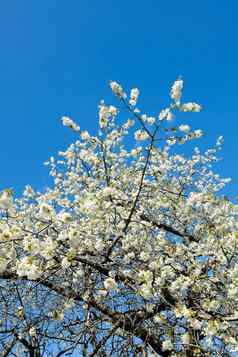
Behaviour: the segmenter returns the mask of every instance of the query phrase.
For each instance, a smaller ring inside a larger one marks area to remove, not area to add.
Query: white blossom
[[[131,90],[129,103],[133,106],[135,106],[137,102],[139,94],[139,90],[136,88],[134,88]]]
[[[43,202],[43,204],[42,202],[39,208],[39,217],[42,219],[50,220],[54,214],[54,210],[52,206],[48,204]]]
[[[183,132],[189,132],[190,130],[190,126],[188,125],[182,124],[184,125],[180,125],[179,128],[179,130]]]
[[[64,116],[61,118],[63,125],[68,127],[74,131],[76,132],[80,131],[80,127],[76,125],[76,124],[72,119],[67,116]]]
[[[115,81],[110,81],[110,86],[114,94],[115,94],[119,97],[125,97],[125,95],[122,87]]]
[[[194,131],[194,134],[196,138],[200,138],[203,134],[202,130],[198,129]]]
[[[165,351],[169,350],[173,350],[174,347],[172,342],[170,341],[172,340],[166,339],[167,340],[163,341],[162,345],[162,349]]]
[[[159,116],[159,120],[162,120],[160,121],[164,120],[171,121],[173,118],[174,117],[170,109],[169,108],[165,108],[167,109],[163,109],[160,113]]]
[[[183,80],[179,79],[175,81],[171,89],[170,95],[172,99],[176,102],[179,102],[182,94],[183,84]]]
[[[35,280],[39,278],[40,277],[42,273],[40,268],[36,263],[31,257],[25,257],[20,261],[18,262],[17,267],[17,272],[18,276],[22,277],[26,276],[27,278],[31,280]]]
[[[68,212],[61,212],[58,216],[59,220],[63,222],[64,223],[69,223],[72,219],[72,217],[70,213]]]
[[[109,276],[106,280],[105,278],[104,285],[105,289],[108,290],[113,290],[117,289],[117,284],[114,278],[110,277]]]
[[[153,125],[156,121],[155,117],[147,117],[147,120],[146,120],[149,125]]]
[[[184,112],[200,112],[202,108],[201,107],[200,105],[196,103],[191,102],[189,103],[185,103],[180,106],[180,110]]]
[[[148,133],[146,131],[138,130],[135,132],[135,139],[139,141],[143,141],[148,139],[149,137]]]
[[[4,191],[0,193],[0,209],[2,209],[6,210],[10,208],[13,202],[11,190],[4,190]]]

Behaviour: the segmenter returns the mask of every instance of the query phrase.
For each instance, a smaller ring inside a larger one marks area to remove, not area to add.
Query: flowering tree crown
[[[77,139],[65,152],[59,152],[59,159],[51,157],[47,164],[55,184],[42,193],[37,192],[30,186],[26,186],[22,197],[14,199],[12,190],[4,190],[0,196],[0,276],[3,290],[1,302],[2,312],[2,351],[28,353],[32,356],[58,356],[75,351],[83,356],[139,355],[152,356],[200,356],[229,355],[238,349],[238,272],[237,243],[238,235],[237,206],[222,196],[215,194],[230,180],[221,178],[211,170],[212,164],[218,161],[216,154],[221,149],[222,137],[218,138],[214,147],[203,153],[196,147],[189,157],[176,153],[174,147],[202,137],[201,129],[192,130],[189,124],[179,122],[179,112],[200,112],[201,106],[195,102],[182,103],[183,79],[177,79],[170,90],[171,103],[155,116],[143,114],[137,105],[139,94],[138,88],[133,88],[128,95],[117,82],[111,81],[110,86],[119,102],[119,106],[108,105],[102,100],[99,106],[99,133],[96,137],[81,129],[71,118],[64,116],[61,122],[76,133]],[[118,118],[124,109],[129,115],[123,123]]]

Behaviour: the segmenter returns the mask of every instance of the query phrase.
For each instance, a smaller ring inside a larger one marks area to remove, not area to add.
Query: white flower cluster
[[[159,120],[162,120],[160,121],[164,120],[171,121],[173,119],[173,115],[170,109],[169,108],[165,108],[167,109],[163,109],[160,113],[159,116]]]
[[[179,130],[186,133],[190,131],[190,126],[188,125],[183,124],[179,126]]]
[[[201,107],[200,105],[196,103],[191,102],[189,103],[185,103],[180,106],[180,110],[184,112],[200,112],[202,108]]]
[[[39,266],[35,261],[33,257],[29,256],[23,258],[18,262],[17,267],[17,273],[19,277],[26,277],[31,280],[35,280],[37,279],[41,276],[42,272]]]
[[[63,116],[61,119],[64,126],[68,127],[73,130],[73,131],[78,132],[80,131],[80,127],[76,125],[76,124],[72,119],[67,116]]]
[[[126,96],[124,92],[122,87],[115,81],[110,81],[110,86],[114,94],[120,98],[125,98]]]
[[[105,289],[108,290],[116,290],[117,288],[117,284],[114,278],[110,277],[109,276],[106,280],[105,278],[104,285]]]
[[[136,140],[139,141],[143,141],[148,139],[149,137],[148,133],[145,131],[141,130],[137,130],[134,135]]]
[[[135,106],[137,103],[138,98],[139,94],[139,90],[137,88],[133,88],[132,90],[131,88],[130,98],[129,102],[131,106]]]
[[[55,213],[53,208],[52,206],[48,204],[43,202],[43,203],[40,204],[39,209],[39,217],[44,220],[48,220],[52,219]]]
[[[13,202],[11,190],[7,189],[9,190],[4,190],[4,191],[0,193],[0,209],[6,210],[10,208]]]
[[[117,108],[111,105],[110,106],[106,106],[103,101],[102,101],[100,105],[99,106],[99,124],[101,128],[103,128],[107,127],[108,123],[108,120],[111,118],[115,118],[118,113]]]
[[[182,94],[183,84],[183,80],[179,79],[175,81],[171,89],[170,95],[172,99],[176,102],[180,102],[180,101]]]

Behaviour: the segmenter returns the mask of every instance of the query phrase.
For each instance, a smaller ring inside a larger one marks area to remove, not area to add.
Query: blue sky
[[[143,110],[156,114],[166,104],[168,90],[173,80],[182,75],[185,80],[184,99],[189,100],[196,100],[204,106],[204,110],[201,114],[189,116],[188,121],[196,128],[202,128],[207,135],[201,142],[202,148],[214,142],[217,136],[223,134],[225,138],[225,145],[222,154],[224,161],[219,164],[218,172],[233,179],[232,183],[226,191],[229,194],[237,194],[238,171],[237,166],[238,138],[237,134],[238,124],[237,88],[238,78],[238,48],[237,44],[238,24],[236,20],[238,9],[238,1],[201,0],[197,1],[186,0],[174,1],[151,0],[143,1],[126,0],[116,1],[77,0],[63,1],[57,0],[25,1],[9,0],[1,3],[0,12],[0,110],[1,126],[0,155],[1,165],[0,188],[14,187],[18,193],[28,183],[38,188],[44,188],[49,182],[47,170],[43,163],[50,155],[54,155],[72,141],[73,137],[70,132],[60,126],[59,118],[63,115],[69,115],[84,129],[95,131],[97,120],[97,106],[100,99],[111,101],[112,97],[107,84],[108,80],[115,79],[127,88],[138,86],[142,93]]]

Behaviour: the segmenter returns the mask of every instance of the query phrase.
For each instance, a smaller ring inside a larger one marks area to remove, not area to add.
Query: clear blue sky
[[[223,134],[225,138],[225,146],[222,154],[224,161],[220,163],[218,172],[234,179],[227,192],[231,194],[237,194],[238,171],[237,167],[238,141],[238,94],[237,90],[238,82],[238,5],[238,1],[201,0],[197,1],[185,0],[110,1],[86,0],[54,0],[26,1],[10,0],[1,2],[0,11],[0,110],[1,126],[0,157],[1,163],[0,188],[15,187],[18,193],[27,182],[38,188],[44,188],[49,182],[47,170],[42,164],[49,156],[66,147],[71,141],[73,137],[69,131],[61,127],[59,119],[62,115],[72,116],[82,128],[95,131],[97,107],[99,100],[103,98],[110,101],[112,97],[107,85],[108,79],[115,79],[127,87],[138,86],[142,92],[144,109],[155,115],[163,106],[169,87],[179,74],[186,80],[184,95],[187,100],[196,100],[204,106],[204,110],[201,114],[191,116],[194,127],[205,129],[206,137],[201,144],[205,147],[209,142],[214,142],[217,136]]]

